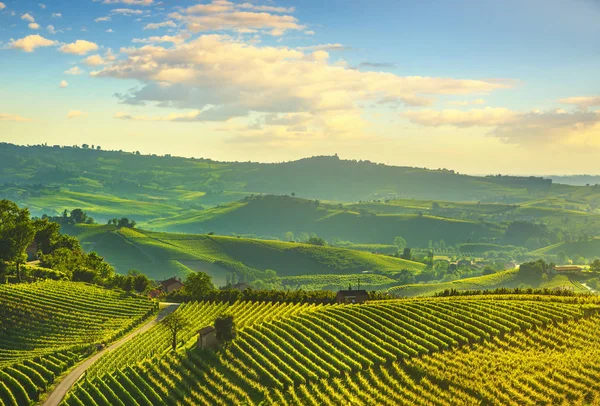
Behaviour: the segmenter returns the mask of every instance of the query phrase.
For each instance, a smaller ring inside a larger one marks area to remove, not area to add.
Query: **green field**
[[[336,275],[361,274],[375,271],[392,275],[405,269],[417,274],[425,268],[423,264],[369,252],[330,247],[324,247],[299,243],[217,236],[152,232],[125,228],[118,229],[114,226],[80,225],[64,229],[64,231],[77,237],[88,251],[96,251],[121,272],[125,273],[130,269],[138,269],[157,279],[165,279],[174,275],[184,276],[189,271],[203,271],[211,275],[216,285],[223,285],[228,273],[237,272],[241,270],[258,275],[267,270],[274,270],[281,277],[331,274]]]
[[[508,270],[489,275],[462,279],[447,282],[437,283],[426,283],[405,285],[390,287],[387,291],[396,296],[403,297],[432,296],[437,293],[452,289],[460,291],[487,290],[492,290],[498,288],[514,288],[524,285],[534,288],[563,289],[571,289],[579,293],[585,293],[589,292],[575,279],[570,278],[565,275],[544,276],[541,282],[535,286],[530,286],[531,281],[521,279],[518,270]]]

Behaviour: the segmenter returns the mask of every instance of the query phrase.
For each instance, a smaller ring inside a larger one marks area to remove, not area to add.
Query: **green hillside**
[[[543,199],[572,200],[572,206],[597,208],[600,201],[600,188],[554,184],[549,180],[539,178],[502,176],[482,177],[462,175],[453,171],[383,165],[367,161],[342,160],[336,156],[323,156],[276,164],[264,164],[249,162],[218,162],[204,158],[199,159],[137,154],[119,151],[106,151],[88,148],[33,146],[23,147],[0,142],[0,186],[0,194],[21,204],[47,208],[43,203],[52,201],[61,188],[73,193],[98,194],[143,202],[177,207],[182,210],[194,209],[238,200],[249,194],[289,194],[294,192],[301,197],[331,201],[354,202],[361,200],[408,198],[431,200],[513,203]],[[103,219],[111,218],[90,208],[89,213]]]
[[[251,198],[206,210],[174,217],[148,221],[143,227],[158,230],[167,230],[190,233],[207,233],[212,231],[221,234],[250,234],[283,238],[288,231],[297,236],[314,233],[329,240],[339,239],[368,244],[389,244],[398,236],[403,236],[411,247],[426,247],[430,240],[442,240],[451,245],[471,240],[500,237],[504,231],[500,226],[473,220],[462,220],[429,215],[409,214],[383,214],[363,213],[350,207],[318,203],[314,201],[286,196],[270,196],[252,197]]]
[[[540,255],[556,255],[562,252],[569,256],[579,255],[588,258],[600,258],[600,238],[594,238],[584,241],[566,242],[562,242],[534,251],[533,254]]]
[[[404,297],[432,296],[440,292],[447,290],[469,291],[480,290],[492,290],[498,288],[515,288],[523,285],[534,288],[561,289],[572,290],[579,293],[588,293],[589,291],[578,282],[578,279],[572,279],[565,275],[544,276],[541,282],[535,286],[531,286],[531,281],[522,279],[519,274],[519,270],[509,270],[482,276],[456,280],[448,282],[413,284],[390,287],[387,291],[395,296]]]
[[[134,268],[142,271],[156,279],[165,279],[174,275],[184,276],[189,270],[205,272],[212,276],[215,283],[219,285],[225,284],[227,274],[234,272],[240,277],[263,279],[266,270],[273,270],[281,277],[305,275],[336,274],[361,274],[365,272],[375,272],[393,274],[405,269],[418,273],[425,268],[423,264],[392,257],[361,251],[296,243],[220,236],[165,233],[119,228],[115,226],[79,225],[64,228],[64,231],[80,239],[85,249],[97,252],[122,273]]]

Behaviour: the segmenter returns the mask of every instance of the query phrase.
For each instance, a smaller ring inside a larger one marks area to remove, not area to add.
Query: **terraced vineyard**
[[[92,344],[112,341],[134,327],[155,312],[157,305],[145,299],[80,283],[48,281],[30,284],[0,285],[0,404],[11,405],[28,405],[30,400],[35,400],[56,378],[90,352]]]
[[[238,337],[228,346],[215,353],[193,349],[193,337],[176,352],[161,352],[145,358],[131,345],[121,356],[124,361],[105,366],[74,388],[65,401],[69,405],[94,405],[125,404],[130,405],[185,404],[258,404],[264,401],[268,404],[428,404],[471,403],[476,396],[464,377],[452,386],[454,374],[438,378],[443,371],[435,371],[439,357],[448,357],[449,366],[456,375],[464,374],[461,362],[484,362],[476,356],[477,351],[506,351],[527,337],[555,350],[557,357],[568,342],[572,330],[579,345],[584,346],[590,332],[600,326],[597,316],[590,316],[591,311],[581,309],[584,302],[597,303],[593,297],[489,296],[386,301],[355,305],[305,306],[289,312],[290,305],[270,305],[273,317],[265,317],[266,311],[240,311]],[[196,304],[182,310],[191,319],[207,321],[192,314],[209,314],[206,310],[219,304]],[[232,314],[250,304],[235,303],[226,310]],[[486,353],[487,358],[501,365],[502,359]],[[535,360],[535,355],[525,354],[526,360]],[[551,338],[554,334],[559,338],[556,345]],[[158,327],[148,335],[160,334]],[[499,386],[496,390],[501,392],[507,388]],[[528,351],[526,343],[521,348]],[[518,354],[513,360],[519,362]]]

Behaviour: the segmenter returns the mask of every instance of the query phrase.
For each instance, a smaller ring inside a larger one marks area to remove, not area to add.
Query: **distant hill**
[[[297,235],[304,233],[314,233],[329,240],[335,238],[352,241],[358,243],[389,244],[398,236],[403,236],[411,247],[426,247],[430,240],[443,240],[448,244],[455,244],[482,238],[492,238],[502,236],[503,230],[497,225],[471,220],[460,220],[429,215],[409,214],[375,214],[350,207],[318,203],[313,201],[285,196],[264,196],[251,198],[210,209],[173,217],[148,221],[144,226],[150,229],[192,233],[207,233],[212,231],[221,234],[233,233],[272,236],[281,238],[287,231]]]
[[[240,279],[244,275],[249,278],[264,278],[267,270],[275,270],[278,276],[318,275],[327,274],[339,275],[378,271],[392,275],[405,269],[418,273],[425,268],[423,264],[392,257],[353,250],[304,244],[231,237],[150,232],[142,230],[93,225],[67,226],[64,231],[78,238],[86,249],[96,251],[121,272],[125,273],[130,269],[138,269],[158,280],[176,275],[184,277],[190,271],[203,271],[212,276],[215,283],[224,286],[227,274],[236,273]]]
[[[377,199],[400,198],[431,199],[435,200],[516,203],[549,197],[563,198],[567,195],[574,196],[585,204],[600,203],[600,189],[553,184],[551,180],[534,177],[497,176],[481,177],[462,175],[453,171],[385,165],[367,161],[343,160],[336,156],[319,156],[291,162],[268,164],[248,162],[218,162],[204,158],[195,159],[98,150],[97,146],[76,147],[22,146],[0,143],[0,196],[6,196],[20,203],[30,203],[35,207],[73,209],[65,202],[52,202],[52,198],[59,190],[79,193],[110,196],[153,204],[173,205],[183,210],[209,206],[237,200],[249,194],[295,194],[303,198],[349,202]],[[105,218],[105,213],[89,209],[90,214]],[[45,197],[46,206],[38,200]]]

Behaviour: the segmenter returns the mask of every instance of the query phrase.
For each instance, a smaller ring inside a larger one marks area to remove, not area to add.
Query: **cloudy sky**
[[[229,1],[153,0],[0,0],[0,141],[22,144],[96,144],[105,148],[229,160],[274,162],[337,152],[341,158],[364,159],[391,164],[453,169],[468,173],[517,173],[521,174],[600,173],[600,3],[596,0],[376,0]]]

